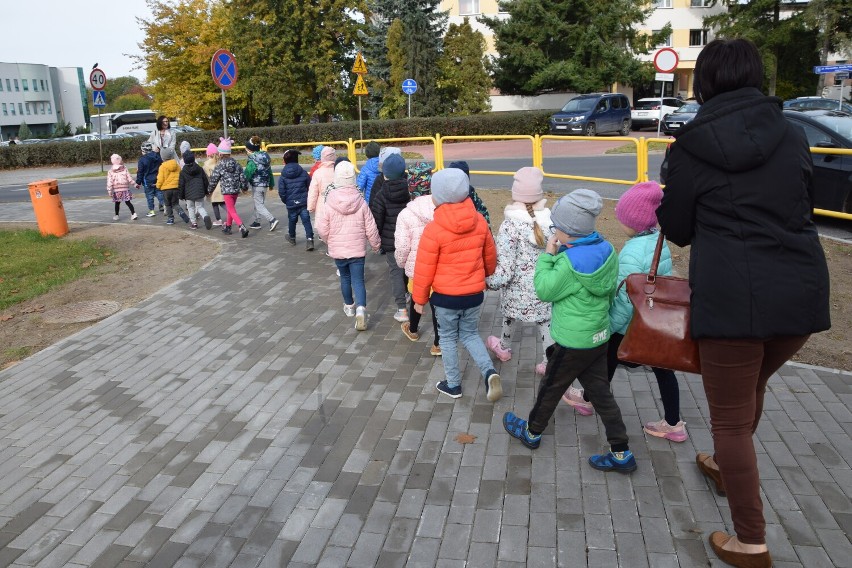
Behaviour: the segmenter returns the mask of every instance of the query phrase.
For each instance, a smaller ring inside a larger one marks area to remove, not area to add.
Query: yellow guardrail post
[[[440,133],[436,133],[435,138],[436,142],[435,147],[435,171],[439,170],[444,169],[443,156],[443,140]]]
[[[358,170],[357,165],[357,154],[355,146],[352,138],[350,136],[347,146],[348,150],[347,152],[349,160],[355,167],[356,171]]]

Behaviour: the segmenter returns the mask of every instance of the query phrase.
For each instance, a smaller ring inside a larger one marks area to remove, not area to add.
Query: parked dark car
[[[813,154],[814,172],[813,180],[814,188],[814,208],[824,209],[848,213],[852,213],[852,155]],[[783,114],[792,123],[802,127],[812,148],[852,149],[852,114],[839,111],[785,109]]]
[[[694,101],[689,101],[673,112],[666,115],[663,119],[662,132],[667,135],[671,135],[687,123],[694,119],[697,113],[700,108],[700,104]]]
[[[841,111],[852,113],[852,105],[845,102],[842,103],[836,99],[832,99],[820,97],[801,97],[784,101],[783,108],[802,109],[843,110]]]
[[[558,112],[551,116],[550,123],[550,133],[554,134],[594,136],[597,134],[610,132],[628,136],[631,131],[631,112],[629,100],[625,95],[614,93],[593,93],[579,95],[571,100]]]

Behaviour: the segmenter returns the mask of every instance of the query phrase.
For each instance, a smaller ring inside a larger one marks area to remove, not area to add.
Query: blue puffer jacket
[[[162,160],[158,152],[150,151],[140,158],[137,164],[137,170],[136,183],[144,187],[152,188],[156,188],[157,177]]]
[[[618,275],[617,280],[619,284],[629,275],[635,273],[649,273],[655,247],[658,239],[658,232],[645,235],[635,236],[627,241],[618,256]],[[621,285],[609,311],[612,332],[624,335],[633,315],[633,307],[627,295],[626,285]],[[661,276],[672,275],[672,262],[671,255],[668,245],[664,241],[657,274]]]
[[[310,180],[306,171],[297,163],[288,163],[283,167],[278,184],[278,192],[282,201],[288,209],[297,209],[307,206],[307,199]]]
[[[365,197],[365,200],[369,203],[370,194],[374,181],[380,174],[378,167],[378,157],[368,159],[358,174],[356,181],[357,185],[361,190]]]

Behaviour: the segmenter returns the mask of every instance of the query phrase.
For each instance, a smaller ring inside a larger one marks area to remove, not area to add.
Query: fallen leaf
[[[111,256],[111,253],[107,251],[103,253],[103,256],[107,257]]]
[[[44,312],[46,306],[42,305],[35,305],[21,310],[21,313],[31,313]]]
[[[84,262],[81,265],[82,268],[88,268],[91,266],[93,261],[92,260],[88,260]]]
[[[461,444],[471,444],[476,440],[476,436],[466,433],[461,433],[456,436],[455,440]]]
[[[12,314],[6,314],[8,315],[4,315],[0,316],[0,321],[6,321],[10,320],[14,318],[14,315]]]

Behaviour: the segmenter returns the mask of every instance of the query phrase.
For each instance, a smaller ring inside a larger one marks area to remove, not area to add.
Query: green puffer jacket
[[[610,243],[603,241],[601,245],[609,246],[609,254],[591,273],[577,272],[566,251],[555,255],[543,254],[538,257],[534,279],[535,290],[540,300],[552,303],[551,337],[556,343],[567,348],[584,349],[593,348],[607,342],[610,336],[610,326],[609,309],[616,290],[618,267],[618,257]]]

